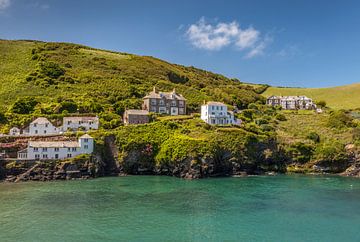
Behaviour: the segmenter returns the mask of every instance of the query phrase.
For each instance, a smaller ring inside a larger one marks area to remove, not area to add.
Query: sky
[[[196,67],[219,73],[232,78],[237,78],[244,82],[269,84],[275,86],[308,87],[323,87],[336,86],[360,82],[360,1],[339,0],[270,0],[253,0],[249,1],[215,0],[86,0],[0,0],[0,39],[29,39],[60,42],[70,42],[82,44],[97,48],[157,57],[173,63]]]

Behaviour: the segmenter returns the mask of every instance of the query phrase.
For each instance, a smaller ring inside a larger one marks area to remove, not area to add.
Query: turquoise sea
[[[190,181],[171,177],[137,176],[104,178],[82,181],[44,182],[35,182],[16,184],[0,183],[0,241],[174,241],[360,241],[360,179],[325,176],[280,175],[273,177],[219,178]]]

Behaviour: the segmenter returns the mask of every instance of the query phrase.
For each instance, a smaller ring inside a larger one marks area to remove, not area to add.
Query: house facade
[[[207,102],[207,103],[201,106],[201,119],[205,122],[212,125],[219,125],[236,124],[240,124],[241,122],[242,121],[236,119],[233,112],[229,111],[228,111],[227,107],[228,106],[223,103],[219,102]]]
[[[171,92],[168,93],[164,92],[157,92],[155,88],[154,87],[153,91],[143,98],[143,107],[142,105],[143,110],[148,110],[146,111],[151,112],[172,115],[185,115],[186,113],[186,99],[180,94],[176,93],[175,89]]]
[[[149,123],[149,112],[146,110],[126,110],[124,113],[123,117],[124,123],[125,125],[134,124],[142,124]]]
[[[63,118],[63,122],[62,131],[64,131],[64,132],[69,130],[74,131],[81,129],[82,129],[86,131],[91,130],[95,130],[99,128],[99,119],[96,115],[96,117],[65,117]]]
[[[54,126],[48,119],[41,117],[40,117],[31,122],[26,133],[25,131],[24,134],[31,135],[31,136],[42,135],[47,135],[58,134],[60,131],[60,129]]]
[[[268,98],[267,99],[267,104],[273,106],[274,106],[278,105],[282,107],[282,109],[289,110],[298,110],[296,109],[305,110],[309,110],[316,109],[316,105],[311,98],[309,98],[305,96],[272,96]]]
[[[10,129],[9,134],[11,136],[19,136],[21,134],[21,130],[19,128],[15,127],[14,127]]]
[[[19,151],[17,155],[19,160],[58,160],[70,158],[75,157],[82,154],[91,154],[94,149],[94,140],[90,135],[85,134],[78,139],[78,141],[29,141],[26,149]]]

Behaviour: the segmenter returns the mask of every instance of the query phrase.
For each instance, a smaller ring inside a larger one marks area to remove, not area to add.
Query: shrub
[[[38,103],[34,98],[29,97],[26,97],[22,98],[18,98],[12,106],[10,111],[14,113],[21,114],[29,114],[33,112],[35,107]]]
[[[331,128],[336,128],[341,129],[339,128],[352,127],[353,125],[353,120],[349,115],[345,113],[345,111],[340,110],[338,111],[332,111],[330,114],[328,121],[328,126],[333,127]]]
[[[53,79],[56,79],[61,76],[65,74],[65,70],[58,65],[57,63],[53,62],[41,62],[39,65],[39,73],[43,75]]]
[[[180,75],[174,72],[170,71],[167,75],[169,80],[170,81],[174,83],[181,83],[183,84],[189,81],[189,78],[183,75]]]
[[[278,113],[275,118],[279,121],[286,121],[287,120],[285,115],[280,113]]]
[[[294,162],[306,163],[306,162],[310,161],[313,155],[314,151],[314,147],[311,145],[305,144],[301,142],[297,142],[297,143],[291,145],[287,152],[290,156]]]
[[[326,101],[321,100],[317,102],[316,101],[317,106],[318,106],[322,108],[326,107],[327,104]]]
[[[309,139],[315,142],[315,143],[319,143],[320,141],[320,136],[315,132],[310,132],[307,137]]]
[[[69,113],[76,113],[78,111],[78,107],[76,103],[72,101],[64,101],[62,102],[61,102],[59,110],[60,114],[61,113],[65,111],[67,111]]]

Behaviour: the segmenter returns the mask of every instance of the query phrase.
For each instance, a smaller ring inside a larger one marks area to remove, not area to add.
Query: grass
[[[332,141],[337,140],[345,144],[352,142],[352,138],[351,129],[336,129],[328,127],[329,113],[317,114],[311,111],[293,112],[295,111],[282,111],[283,114],[285,114],[287,120],[280,122],[277,126],[277,135],[280,143],[287,144],[292,144],[298,142],[309,143],[313,143],[307,136],[312,132],[317,133],[320,137],[320,142]]]
[[[270,87],[262,94],[267,97],[274,95],[305,95],[317,101],[323,100],[326,101],[328,107],[335,109],[353,109],[360,108],[360,83],[357,83],[349,85],[336,87],[324,88],[290,88],[274,87]]]

